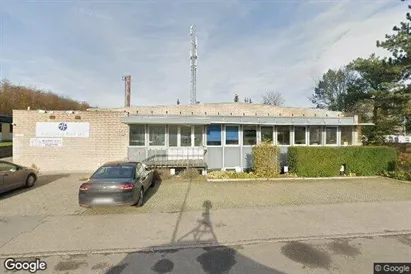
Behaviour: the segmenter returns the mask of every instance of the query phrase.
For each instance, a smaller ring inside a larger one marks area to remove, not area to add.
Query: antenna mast
[[[192,49],[190,52],[190,66],[191,76],[190,97],[190,102],[191,104],[195,104],[197,103],[196,96],[196,81],[197,61],[197,38],[195,34],[195,26],[193,25],[191,26],[190,27],[190,32]]]

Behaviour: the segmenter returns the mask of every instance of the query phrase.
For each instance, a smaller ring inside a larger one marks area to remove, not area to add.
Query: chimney
[[[125,107],[130,107],[131,103],[131,75],[128,75],[123,78],[125,82]]]

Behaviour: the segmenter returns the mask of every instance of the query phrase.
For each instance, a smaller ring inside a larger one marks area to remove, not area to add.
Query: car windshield
[[[123,179],[124,178],[133,178],[134,176],[135,166],[131,165],[114,165],[112,166],[104,166],[99,168],[91,177],[93,179],[112,179],[119,178]]]

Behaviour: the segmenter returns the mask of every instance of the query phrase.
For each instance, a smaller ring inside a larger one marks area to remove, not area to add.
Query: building
[[[3,141],[9,141],[13,139],[13,135],[12,118],[11,116],[4,115],[0,115],[0,142]]]
[[[316,109],[289,108],[264,105],[240,103],[218,103],[210,104],[135,107],[112,109],[91,109],[82,112],[60,111],[13,110],[13,117],[15,126],[13,140],[13,156],[15,162],[27,166],[36,165],[42,170],[90,171],[95,169],[104,162],[121,159],[144,161],[150,165],[173,167],[183,167],[188,164],[205,170],[224,169],[236,169],[244,170],[252,167],[252,146],[266,140],[280,147],[282,155],[282,164],[286,164],[286,154],[288,146],[327,146],[360,145],[361,127],[356,116],[348,116],[343,113]]]

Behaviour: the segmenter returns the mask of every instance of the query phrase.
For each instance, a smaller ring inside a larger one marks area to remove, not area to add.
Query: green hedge
[[[290,171],[302,177],[324,177],[339,176],[341,165],[346,164],[345,174],[353,173],[359,176],[368,176],[379,175],[385,171],[394,171],[397,154],[394,148],[382,146],[363,146],[341,147],[288,147],[287,159]]]
[[[269,178],[270,177],[275,177],[279,175],[281,170],[279,158],[280,158],[280,152],[279,148],[271,144],[266,142],[262,142],[261,144],[257,145],[252,148],[253,160],[253,169],[257,176]]]

